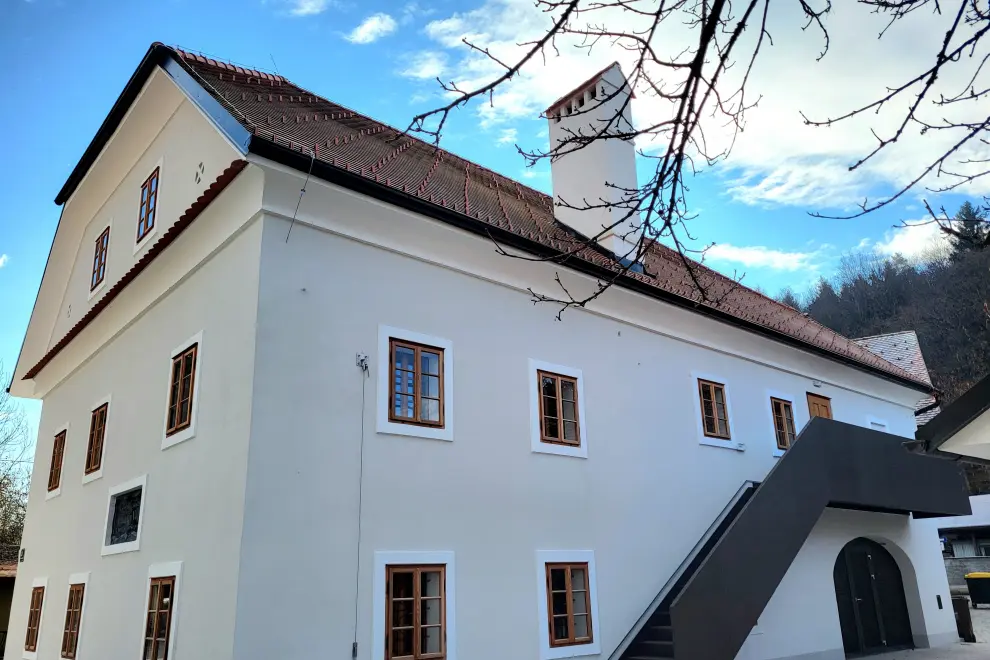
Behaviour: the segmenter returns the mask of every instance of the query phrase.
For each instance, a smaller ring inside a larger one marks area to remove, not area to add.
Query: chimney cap
[[[586,88],[597,82],[605,73],[615,67],[620,67],[621,74],[621,68],[617,60],[596,73],[564,95],[559,98],[550,105],[545,112],[545,116],[550,117],[554,111],[555,111],[573,97],[577,92]]]

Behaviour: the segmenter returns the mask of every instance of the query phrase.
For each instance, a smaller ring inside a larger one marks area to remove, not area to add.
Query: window
[[[563,563],[551,564],[547,563],[546,570],[550,646],[562,646],[591,643],[593,639],[588,574],[588,563],[567,564]]]
[[[104,280],[105,276],[107,256],[109,244],[110,230],[109,225],[100,235],[96,240],[93,264],[91,278],[91,291],[95,290]]]
[[[541,435],[541,442],[580,446],[580,429],[578,413],[578,396],[577,379],[570,377],[544,371],[538,371]]]
[[[145,631],[144,646],[142,660],[167,660],[168,655],[176,577],[172,576],[150,578],[149,595]]]
[[[137,231],[137,242],[140,243],[151,231],[155,226],[160,168],[156,168],[142,186],[139,216]]]
[[[445,628],[445,566],[387,565],[386,595],[386,659],[410,658],[416,660],[431,658],[444,658],[446,645]]]
[[[109,403],[104,403],[92,411],[85,467],[85,474],[97,473],[102,467],[102,460],[105,437]]]
[[[56,491],[60,487],[60,483],[65,443],[67,431],[63,430],[55,436],[53,446],[48,485],[47,489],[49,493]]]
[[[61,658],[75,658],[78,642],[83,603],[85,584],[70,584],[62,641]]]
[[[31,593],[25,645],[25,651],[32,652],[36,652],[44,598],[45,586],[34,586]]]
[[[138,550],[141,532],[146,474],[110,489],[102,554],[107,555]]]
[[[779,398],[771,397],[770,401],[776,439],[778,449],[783,451],[789,448],[792,444],[796,436],[792,404],[788,401]]]
[[[703,431],[706,436],[724,439],[731,439],[725,393],[725,385],[698,378],[699,392],[701,403],[703,423]]]
[[[438,427],[444,427],[444,380],[443,349],[391,338],[389,342],[391,382],[389,409],[389,420],[393,422]]]
[[[823,417],[828,419],[832,419],[832,412],[829,398],[811,393],[807,393],[807,398],[810,417]]]
[[[166,427],[166,436],[170,436],[191,426],[192,422],[193,401],[195,381],[195,374],[198,344],[194,344],[172,358],[169,398]]]

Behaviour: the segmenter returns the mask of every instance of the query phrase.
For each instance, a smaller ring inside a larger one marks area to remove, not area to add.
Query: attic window
[[[594,86],[590,89],[590,98],[592,99],[596,99],[597,97],[597,88],[598,87]]]
[[[579,108],[584,106],[585,102],[585,100],[584,95],[582,95],[578,98],[577,103],[577,105]]]
[[[137,233],[137,242],[139,243],[151,232],[155,225],[158,196],[158,189],[160,168],[156,168],[142,185]]]

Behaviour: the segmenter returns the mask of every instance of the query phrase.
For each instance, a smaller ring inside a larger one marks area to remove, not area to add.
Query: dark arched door
[[[833,574],[845,652],[849,655],[867,655],[899,648],[910,648],[914,644],[900,570],[892,556],[878,543],[859,537],[846,545],[840,553],[835,563]]]

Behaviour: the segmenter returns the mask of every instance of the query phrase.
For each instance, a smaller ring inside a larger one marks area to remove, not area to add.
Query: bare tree
[[[16,546],[20,544],[29,487],[31,462],[30,452],[29,429],[24,411],[4,388],[0,388],[0,545]],[[5,372],[0,362],[0,382],[10,382],[10,374]]]
[[[573,131],[548,150],[519,151],[529,164],[558,158],[600,140],[631,140],[663,147],[640,156],[654,161],[653,175],[635,189],[622,189],[622,200],[556,200],[557,205],[586,210],[611,207],[614,222],[564,255],[549,260],[561,263],[607,233],[638,219],[641,230],[627,254],[615,255],[613,274],[590,294],[574,296],[561,285],[560,296],[539,296],[564,307],[585,306],[641,260],[659,239],[675,246],[703,299],[710,300],[702,272],[686,255],[689,236],[685,222],[692,217],[685,198],[690,177],[699,170],[725,160],[756,101],[747,91],[754,65],[772,39],[768,25],[772,10],[799,7],[804,34],[821,42],[820,60],[828,54],[831,28],[826,20],[833,8],[831,0],[795,0],[789,3],[753,0],[534,0],[535,8],[547,16],[547,29],[535,39],[521,44],[511,58],[492,52],[487,45],[464,39],[465,47],[493,61],[499,73],[470,87],[440,80],[447,103],[413,118],[408,130],[439,142],[451,113],[476,101],[493,103],[495,90],[511,81],[532,62],[560,56],[560,48],[612,48],[634,55],[632,68],[626,72],[629,85],[637,95],[649,97],[663,111],[634,127],[621,121],[629,96],[611,118],[583,130]],[[984,0],[856,0],[857,8],[886,18],[886,26],[877,37],[891,39],[904,18],[919,11],[946,17],[948,27],[928,66],[888,88],[876,90],[875,98],[834,117],[817,117],[813,109],[804,114],[807,125],[825,127],[892,108],[902,116],[891,134],[873,133],[863,147],[863,155],[850,164],[850,171],[859,169],[909,134],[952,136],[946,147],[890,196],[874,201],[864,200],[850,217],[859,216],[888,205],[919,185],[937,192],[959,189],[990,173],[987,101],[990,90],[984,70],[989,54],[985,37],[990,29],[990,10]],[[671,56],[659,48],[661,29],[678,25],[690,45]],[[948,94],[936,82],[950,70],[964,69],[968,83]],[[729,129],[728,140],[709,140],[710,133]]]

